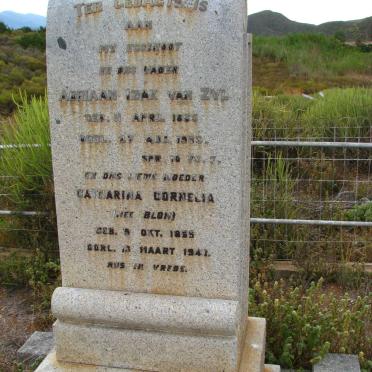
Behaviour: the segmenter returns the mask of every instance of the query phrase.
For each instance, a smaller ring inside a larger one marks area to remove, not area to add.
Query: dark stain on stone
[[[65,40],[61,37],[59,37],[57,41],[60,48],[64,50],[68,49],[67,48],[67,44]]]

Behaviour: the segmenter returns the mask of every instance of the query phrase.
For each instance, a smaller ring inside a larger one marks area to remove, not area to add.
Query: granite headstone
[[[245,0],[107,0],[92,2],[69,0],[50,0],[47,31],[48,84],[55,188],[63,285],[54,292],[52,310],[57,319],[54,327],[56,350],[40,367],[40,371],[79,370],[78,366],[106,369],[160,371],[227,372],[263,370],[265,322],[248,318],[249,216],[250,104],[250,80],[247,26],[247,5]],[[256,349],[258,357],[249,357]]]

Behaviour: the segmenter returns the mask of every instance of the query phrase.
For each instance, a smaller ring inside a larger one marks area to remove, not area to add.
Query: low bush
[[[10,29],[2,22],[0,22],[0,34],[3,33],[10,32]]]
[[[18,253],[14,253],[6,257],[1,257],[0,264],[0,286],[12,289],[23,288],[27,288],[31,289],[34,297],[33,304],[33,310],[40,315],[47,311],[47,318],[49,318],[50,302],[53,291],[60,283],[60,268],[59,261],[55,259],[51,259],[40,250],[35,250],[32,254],[26,255]]]
[[[39,31],[37,32],[28,32],[21,36],[17,39],[17,43],[23,47],[24,48],[36,48],[42,51],[45,50],[46,45],[45,32]]]
[[[346,216],[349,221],[371,222],[372,222],[372,202],[369,202],[355,207],[349,211],[347,212]]]
[[[41,96],[45,95],[46,83],[45,39],[45,30],[33,31],[25,29],[21,30],[9,30],[9,32],[0,33],[0,115],[7,115],[13,112],[17,107],[14,101],[19,101],[19,89],[24,90],[29,96],[34,95]]]
[[[29,264],[29,260],[26,256],[21,256],[15,253],[7,257],[1,257],[0,262],[0,285],[9,288],[20,288],[27,287],[29,283],[29,278],[27,274],[27,269]]]
[[[335,295],[324,290],[322,279],[317,284],[313,284],[307,289],[300,287],[293,287],[282,281],[273,284],[256,282],[250,293],[250,315],[267,318],[267,349],[266,358],[268,362],[280,365],[285,368],[309,368],[323,358],[326,353],[330,352],[337,353],[358,354],[364,371],[370,371],[372,367],[372,339],[370,334],[372,315],[372,296],[358,297],[354,299],[346,294],[340,298]]]

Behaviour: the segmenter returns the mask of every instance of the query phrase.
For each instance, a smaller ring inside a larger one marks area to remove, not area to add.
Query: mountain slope
[[[253,14],[248,17],[248,32],[258,35],[267,36],[278,36],[285,35],[290,33],[309,32],[316,32],[316,26],[314,25],[295,22],[290,20],[283,15],[282,14],[270,11],[264,11],[257,13]]]
[[[17,13],[10,11],[5,11],[0,13],[0,21],[6,24],[9,28],[16,29],[23,27],[29,27],[33,29],[37,29],[40,27],[46,27],[46,18],[42,16],[33,14],[23,14]]]
[[[321,33],[327,35],[333,35],[337,33],[342,33],[347,40],[372,40],[372,17],[367,18],[360,20],[342,22],[340,21],[324,23],[318,26],[304,23],[296,22],[289,19],[282,14],[270,11],[265,11],[253,14],[248,17],[248,31],[254,34],[264,36],[280,36],[292,33]]]

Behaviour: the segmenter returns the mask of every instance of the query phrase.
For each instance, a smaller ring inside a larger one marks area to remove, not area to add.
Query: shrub
[[[56,287],[61,284],[60,265],[58,260],[52,260],[40,250],[36,250],[35,254],[31,258],[26,272],[28,280],[28,284],[31,288],[35,299],[34,304],[34,309],[39,313],[40,313],[46,310],[50,311],[50,303],[52,295]]]
[[[334,35],[335,38],[343,43],[345,43],[347,38],[346,39],[346,34],[342,31],[337,31]]]
[[[1,33],[10,32],[10,29],[2,22],[0,22],[0,35]]]
[[[0,285],[9,288],[31,288],[34,297],[33,308],[39,315],[46,311],[50,311],[50,302],[53,291],[60,283],[60,266],[58,260],[50,260],[41,250],[35,250],[34,254],[27,255],[21,254],[16,252],[6,257],[2,257],[0,261]]]
[[[278,364],[285,368],[310,368],[312,364],[318,363],[327,352],[340,353],[359,354],[362,365],[367,370],[372,367],[372,339],[368,333],[372,318],[371,295],[353,299],[347,294],[340,298],[333,294],[324,292],[322,279],[317,284],[313,284],[307,289],[300,287],[295,288],[286,285],[283,280],[272,285],[258,282],[250,292],[250,315],[267,318],[267,350],[266,357],[268,362]]]
[[[23,35],[18,38],[17,43],[25,49],[30,47],[34,48],[38,48],[40,50],[45,50],[46,46],[45,32],[30,32],[32,33],[27,33]]]
[[[29,33],[33,31],[31,28],[26,26],[27,27],[21,27],[19,30],[25,33]]]
[[[24,72],[21,68],[17,67],[14,67],[11,72],[9,76],[10,80],[19,86],[25,79]]]
[[[363,44],[358,46],[359,50],[363,52],[364,53],[371,53],[372,51],[372,44]]]
[[[1,90],[0,93],[0,113],[6,114],[10,114],[16,107],[15,103],[14,102],[14,98],[11,91]]]
[[[8,257],[2,257],[0,260],[0,285],[7,287],[14,288],[20,288],[28,286],[28,281],[27,269],[29,261],[26,257],[18,255],[14,253]]]
[[[372,202],[371,202],[356,206],[352,209],[347,212],[346,216],[349,221],[371,222],[372,222]]]
[[[0,115],[7,115],[12,113],[17,107],[13,101],[13,95],[17,102],[19,99],[19,89],[25,91],[29,96],[34,95],[42,96],[45,94],[46,80],[46,67],[44,47],[39,43],[31,43],[27,49],[24,49],[16,42],[23,38],[22,44],[31,35],[37,35],[36,38],[44,38],[45,32],[25,32],[28,30],[16,30],[6,33],[0,34]]]

